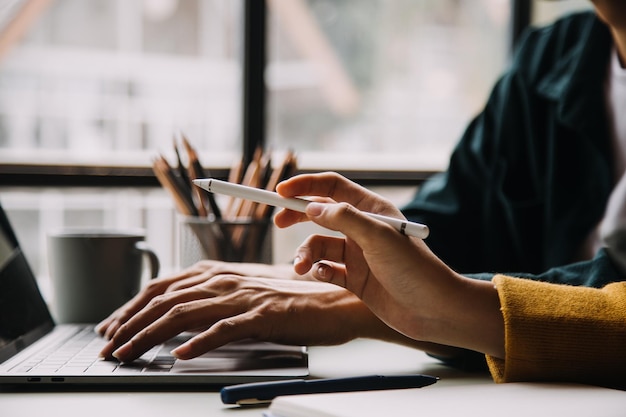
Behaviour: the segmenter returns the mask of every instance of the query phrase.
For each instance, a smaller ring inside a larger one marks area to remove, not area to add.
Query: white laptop
[[[155,347],[133,363],[126,364],[98,359],[98,353],[106,342],[93,331],[94,324],[68,324],[56,325],[40,292],[33,274],[25,258],[4,210],[0,207],[0,385],[26,384],[43,386],[52,384],[107,385],[133,384],[151,386],[161,385],[192,386],[220,386],[248,382],[301,378],[308,376],[308,356],[305,347],[249,341],[230,344],[192,360],[176,361],[168,352],[191,335],[183,334],[163,345]]]

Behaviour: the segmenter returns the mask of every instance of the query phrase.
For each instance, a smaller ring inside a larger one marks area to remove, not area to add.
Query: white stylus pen
[[[304,199],[298,198],[285,198],[274,192],[210,178],[193,180],[194,184],[210,192],[215,193],[228,195],[233,197],[245,199],[273,206],[285,208],[304,213],[307,205],[311,202]],[[428,236],[429,230],[426,225],[371,213],[366,213],[367,215],[384,222],[392,226],[402,234],[419,238],[424,239]]]

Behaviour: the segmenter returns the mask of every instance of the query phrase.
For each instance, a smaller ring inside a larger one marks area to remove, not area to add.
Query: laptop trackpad
[[[225,372],[288,368],[306,366],[306,355],[304,347],[280,345],[262,342],[240,342],[230,344],[190,360],[177,360],[170,372],[194,373],[205,372]]]

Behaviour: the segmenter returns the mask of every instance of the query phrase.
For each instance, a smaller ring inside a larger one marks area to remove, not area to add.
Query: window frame
[[[267,49],[267,6],[265,0],[244,0],[243,13],[243,75],[242,92],[243,96],[242,121],[242,153],[244,161],[250,161],[255,149],[265,146],[266,122],[266,89],[263,75],[266,63]],[[0,163],[0,186],[24,186],[28,187],[41,186],[70,187],[82,186],[101,187],[155,187],[160,185],[149,166],[109,166],[50,164]],[[385,170],[338,170],[339,173],[365,186],[417,186],[436,171],[418,169],[407,171]],[[513,50],[523,30],[529,25],[532,13],[532,2],[527,0],[511,0],[510,51]],[[213,176],[224,179],[228,177],[228,167],[210,167]],[[311,170],[299,170],[303,173]]]

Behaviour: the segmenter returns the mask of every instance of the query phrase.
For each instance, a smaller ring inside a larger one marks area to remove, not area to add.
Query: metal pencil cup
[[[264,263],[268,264],[272,262],[272,230],[273,224],[271,219],[255,220],[238,220],[228,221],[189,216],[182,216],[178,223],[179,230],[178,234],[179,238],[178,252],[179,256],[178,265],[184,268],[192,265],[201,260],[210,259],[231,262],[241,262]]]

